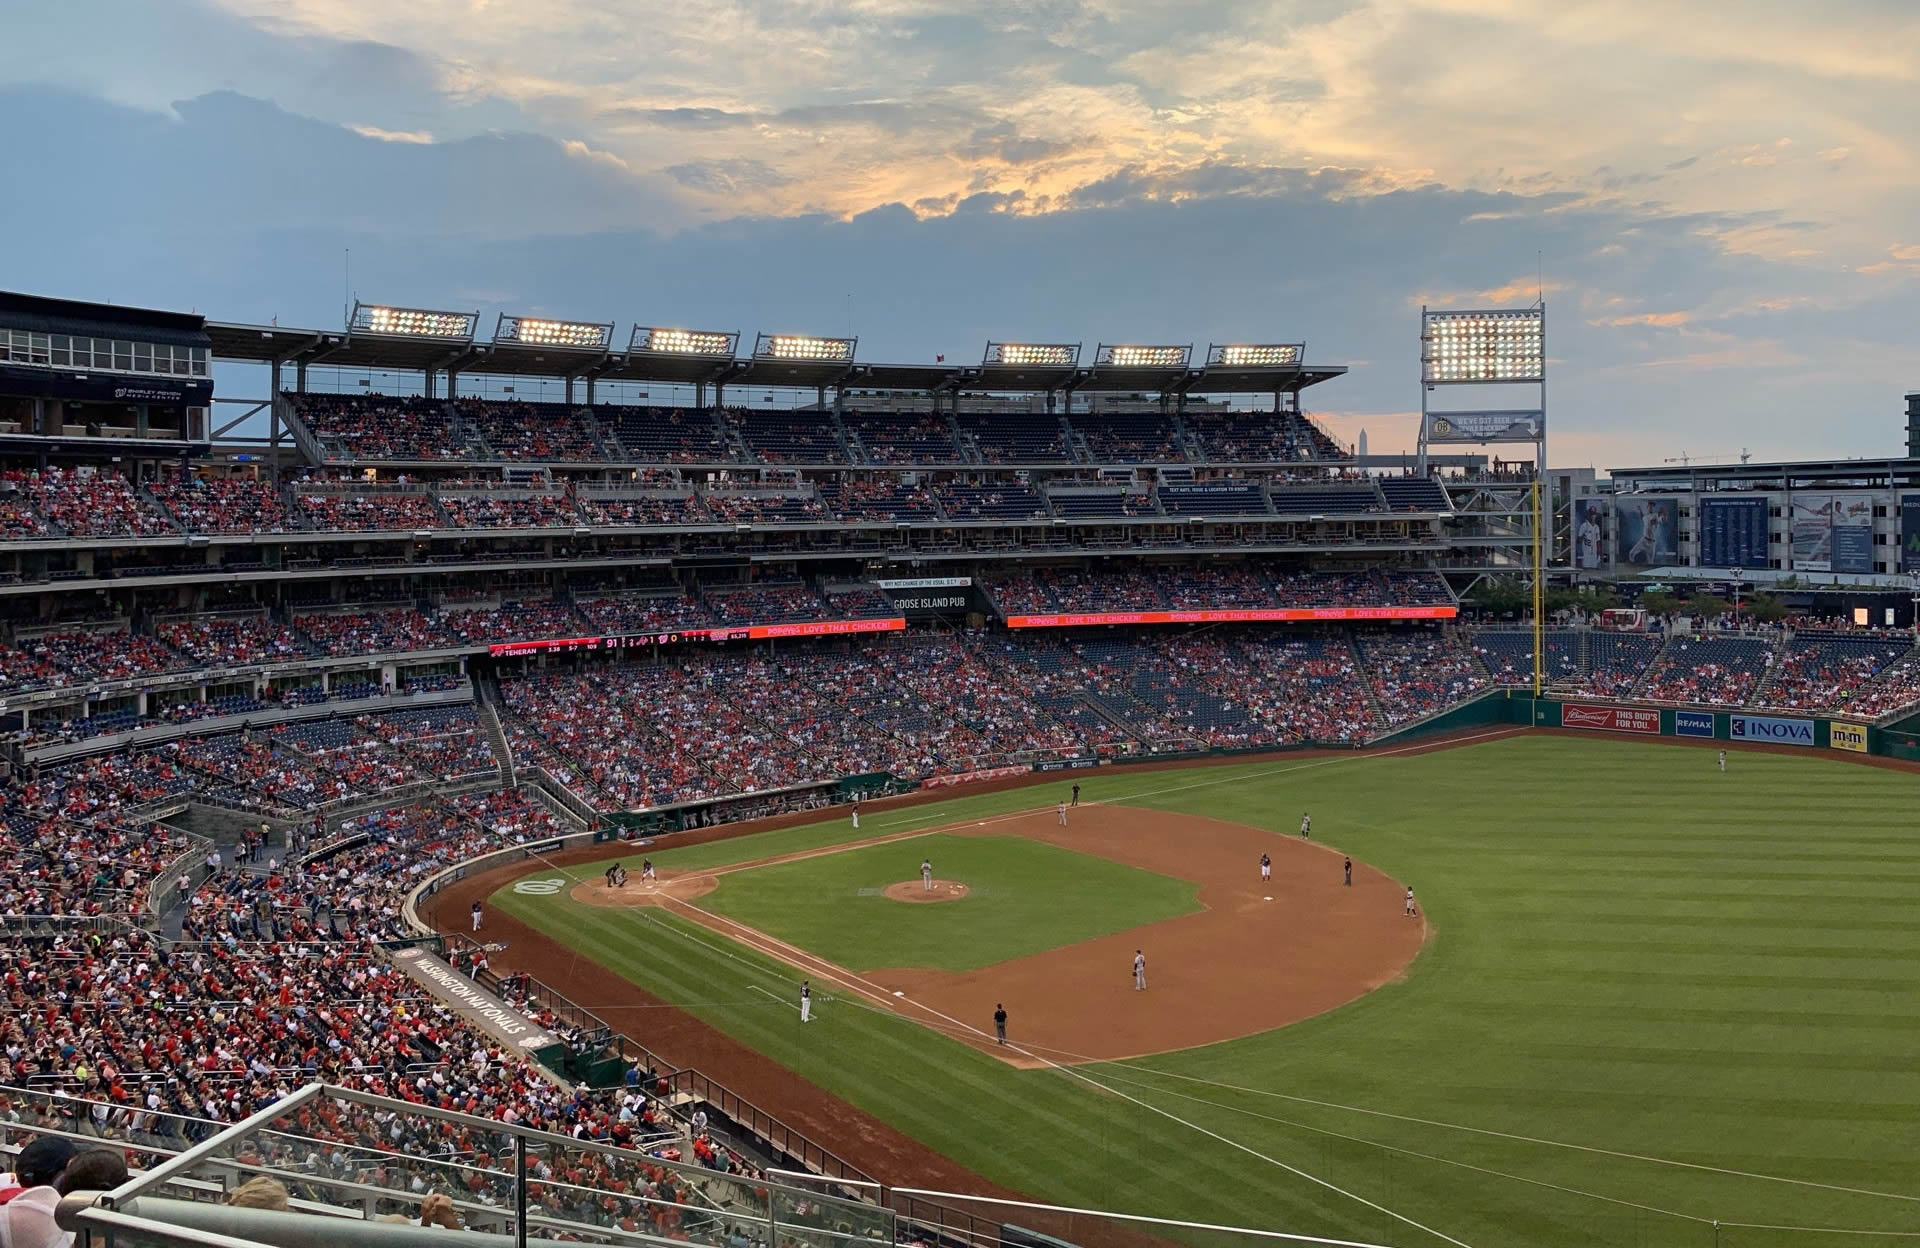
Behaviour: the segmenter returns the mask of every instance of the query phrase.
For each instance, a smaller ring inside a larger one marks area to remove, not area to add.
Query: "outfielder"
[[[1726,764],[1727,758],[1726,751],[1723,749],[1718,752],[1718,762],[1719,770],[1724,773],[1726,769]]]
[[[1310,838],[1311,826],[1311,821],[1310,814],[1303,812],[1300,828],[1300,834],[1302,838]]]

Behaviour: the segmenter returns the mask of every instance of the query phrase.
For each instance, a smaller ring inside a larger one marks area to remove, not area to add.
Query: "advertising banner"
[[[1707,497],[1701,500],[1699,517],[1700,565],[1705,567],[1754,569],[1770,567],[1768,536],[1768,500],[1760,497],[1726,498]]]
[[[963,586],[941,589],[930,588],[913,590],[889,589],[888,595],[894,607],[908,618],[917,619],[963,614],[972,611],[986,611],[988,604],[969,587]]]
[[[1044,760],[1033,763],[1030,769],[1034,772],[1048,772],[1089,769],[1099,766],[1103,761],[1095,756],[1060,760]]]
[[[1511,443],[1534,441],[1541,437],[1544,429],[1544,415],[1538,410],[1490,410],[1431,413],[1426,417],[1426,441],[1436,444],[1483,444],[1496,442]]]
[[[1604,500],[1596,498],[1575,500],[1575,565],[1583,569],[1598,569],[1606,563],[1604,537]]]
[[[1900,502],[1900,527],[1901,553],[1900,570],[1909,573],[1920,569],[1920,495],[1902,495]]]
[[[1790,512],[1790,533],[1792,565],[1795,570],[1814,571],[1831,571],[1832,558],[1833,516],[1835,496],[1828,494],[1796,494],[1792,500]]]
[[[753,624],[740,626],[593,637],[526,640],[489,644],[487,653],[494,657],[514,657],[539,653],[632,648],[692,641],[718,642],[802,637],[833,636],[904,631],[908,625],[904,617],[876,619],[813,621],[778,624]]]
[[[1815,744],[1814,721],[1810,719],[1789,719],[1739,714],[1729,716],[1731,739],[1738,740],[1768,742],[1811,747]]]
[[[1675,714],[1675,734],[1682,737],[1710,738],[1714,736],[1714,716],[1712,712],[1685,710],[1677,710]]]
[[[967,588],[973,583],[970,576],[949,577],[882,578],[873,582],[886,591]]]
[[[1034,615],[1011,615],[1006,618],[1008,628],[1036,628],[1108,625],[1385,620],[1427,620],[1456,618],[1458,611],[1456,605],[1436,606],[1198,610],[1153,611]]]
[[[396,952],[391,956],[403,970],[472,1025],[508,1048],[531,1051],[561,1044],[560,1040],[430,953],[416,948]]]
[[[1653,735],[1659,734],[1661,726],[1660,712],[1656,709],[1583,704],[1568,704],[1561,707],[1562,727],[1592,730],[1624,732]]]
[[[1862,725],[1835,721],[1829,724],[1829,748],[1859,753],[1868,753],[1868,732],[1866,726]]]
[[[1630,498],[1617,501],[1616,534],[1622,562],[1635,566],[1656,566],[1677,562],[1677,502],[1670,498]]]
[[[1872,526],[1872,504],[1868,496],[1835,496],[1832,509],[1831,548],[1832,571],[1850,573],[1871,573],[1875,571]]]
[[[923,788],[934,788],[949,787],[1031,774],[1031,767],[1027,765],[1011,765],[958,773],[945,773],[928,776],[921,783]]]

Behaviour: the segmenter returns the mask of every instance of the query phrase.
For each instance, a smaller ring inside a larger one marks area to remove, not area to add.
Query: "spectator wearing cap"
[[[72,1237],[58,1228],[53,1217],[61,1195],[56,1184],[79,1152],[73,1143],[61,1137],[41,1136],[23,1148],[19,1156],[14,1177],[19,1187],[10,1194],[0,1193],[6,1204],[0,1211],[0,1246],[7,1248],[62,1248],[71,1243]]]

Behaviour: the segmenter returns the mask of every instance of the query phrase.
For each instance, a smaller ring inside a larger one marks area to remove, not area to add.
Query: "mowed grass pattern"
[[[717,889],[698,904],[846,967],[864,971],[890,967],[967,971],[1199,910],[1196,885],[1044,843],[1011,836],[964,837],[938,834],[722,875]],[[886,886],[910,880],[917,889],[921,861],[930,861],[938,878],[964,882],[975,891],[963,899],[933,904],[908,904],[879,895]]]
[[[1017,1072],[922,1028],[841,1000],[823,1003],[821,1026],[801,1030],[788,1003],[793,975],[661,914],[583,909],[563,899],[498,895],[498,903],[991,1178],[1054,1201],[1396,1244],[1693,1246],[1795,1248],[1904,1242],[1837,1233],[1841,1230],[1920,1231],[1920,1084],[1912,1037],[1920,1026],[1920,838],[1912,824],[1920,777],[1815,757],[1734,752],[1723,776],[1711,751],[1614,740],[1527,736],[1447,752],[1082,777],[1086,798],[1192,811],[1291,834],[1307,809],[1318,838],[1415,885],[1436,934],[1406,978],[1325,1016],[1259,1038],[1075,1072]],[[1065,783],[872,816],[865,835],[1050,804]],[[843,823],[676,851],[751,861],[794,839],[853,836]]]

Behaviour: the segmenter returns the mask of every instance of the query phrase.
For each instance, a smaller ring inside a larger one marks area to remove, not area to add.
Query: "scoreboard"
[[[1705,567],[1767,568],[1771,560],[1768,541],[1768,500],[1764,497],[1706,498],[1699,504],[1699,565]]]

